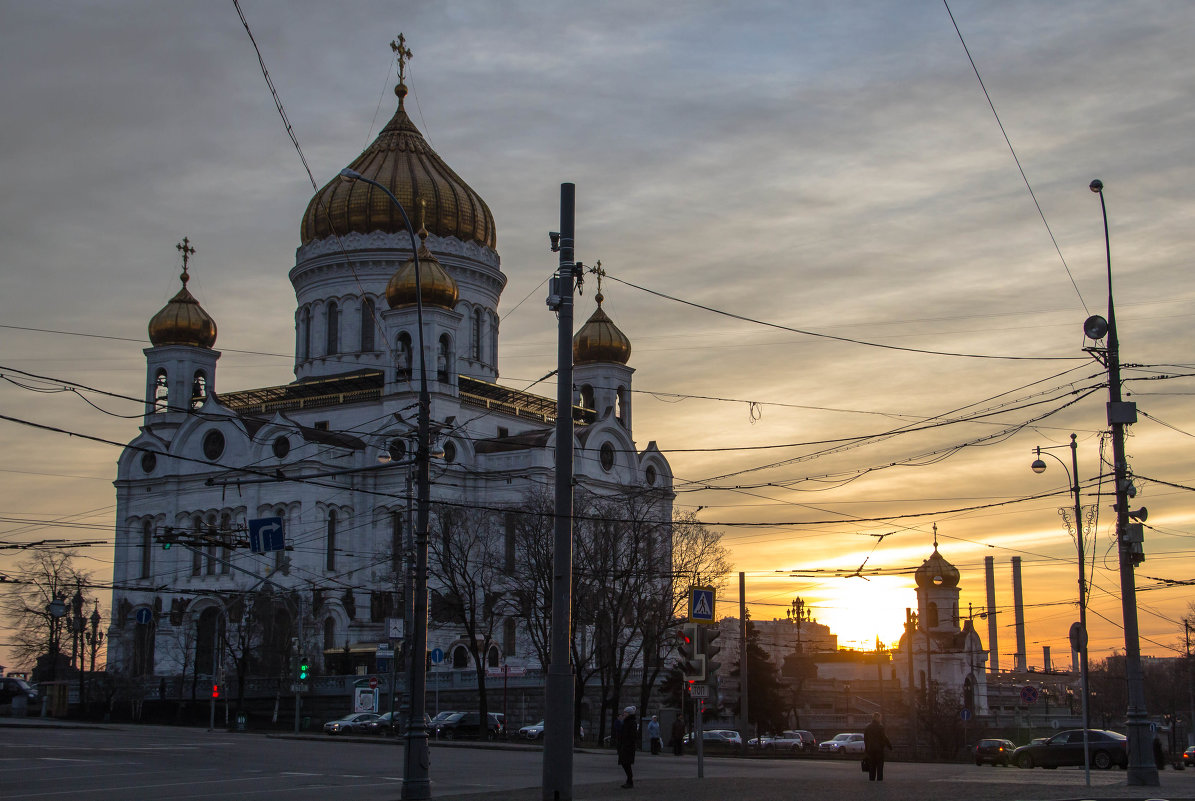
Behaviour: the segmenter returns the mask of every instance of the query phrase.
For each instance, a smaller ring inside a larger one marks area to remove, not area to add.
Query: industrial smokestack
[[[1021,557],[1015,555],[1011,560],[1012,566],[1014,605],[1016,644],[1016,651],[1014,655],[1014,672],[1027,672],[1026,658],[1025,627],[1021,569]]]
[[[989,671],[994,674],[998,672],[1000,668],[999,662],[998,631],[995,597],[994,557],[986,555],[984,559],[985,575],[988,631],[989,647]]]
[[[1051,647],[1046,644],[1043,648],[1043,671],[1047,673],[1052,672],[1051,651]]]

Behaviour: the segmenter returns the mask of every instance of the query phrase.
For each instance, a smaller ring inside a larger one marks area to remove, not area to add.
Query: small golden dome
[[[183,345],[211,349],[217,339],[217,329],[215,321],[201,306],[187,288],[189,277],[187,270],[188,251],[184,250],[184,266],[180,278],[183,287],[149,322],[148,331],[151,343],[155,346],[172,345]],[[180,244],[179,249],[183,250],[186,245]]]
[[[461,179],[428,144],[404,110],[405,84],[400,83],[395,90],[400,99],[397,111],[372,144],[349,165],[350,169],[387,187],[409,213],[422,202],[427,208],[426,227],[438,236],[451,236],[466,242],[476,242],[493,249],[496,245],[496,230],[492,213],[482,198]],[[402,215],[385,193],[364,181],[345,181],[336,176],[311,199],[300,226],[302,244],[337,234],[382,232],[395,233],[407,230]]]
[[[631,352],[631,344],[629,339],[612,321],[602,308],[603,296],[599,291],[596,297],[598,307],[573,338],[573,364],[604,363],[626,364],[629,360]]]
[[[418,252],[420,272],[420,284],[423,305],[450,309],[454,308],[459,297],[458,284],[426,247],[427,229],[421,228],[420,233],[421,242]],[[412,258],[407,260],[391,278],[387,286],[385,295],[390,309],[417,304],[415,262]]]
[[[960,580],[960,573],[958,569],[942,557],[935,546],[933,553],[915,572],[915,581],[919,587],[939,587],[952,588],[957,587]]]

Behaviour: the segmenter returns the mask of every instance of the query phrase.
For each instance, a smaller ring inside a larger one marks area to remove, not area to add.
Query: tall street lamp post
[[[402,799],[409,801],[430,798],[430,757],[425,712],[426,676],[424,658],[427,648],[428,601],[427,596],[428,548],[427,542],[430,496],[430,398],[427,381],[420,265],[415,231],[403,206],[387,187],[347,167],[339,173],[342,179],[367,183],[382,191],[400,212],[410,238],[415,276],[415,289],[419,352],[418,360],[419,378],[417,423],[416,472],[417,502],[415,536],[415,585],[413,589],[413,616],[408,653],[410,657],[408,688],[411,706],[405,745]]]
[[[1079,653],[1082,696],[1083,749],[1086,786],[1090,786],[1090,759],[1088,733],[1089,725],[1088,701],[1089,695],[1086,608],[1087,595],[1085,573],[1084,531],[1077,460],[1077,436],[1072,433],[1069,446],[1052,446],[1057,447],[1069,447],[1071,451],[1071,466],[1069,470],[1061,458],[1051,453],[1043,453],[1043,447],[1036,447],[1037,457],[1030,466],[1034,473],[1042,474],[1048,467],[1041,457],[1047,455],[1059,462],[1070,480],[1074,503],[1074,516],[1078,563],[1079,619],[1077,632],[1072,630],[1072,644]]]
[[[1105,236],[1108,295],[1108,317],[1106,321],[1094,315],[1083,324],[1087,337],[1097,340],[1107,333],[1107,347],[1102,351],[1109,378],[1108,418],[1112,431],[1116,507],[1116,538],[1118,543],[1128,702],[1127,714],[1128,754],[1127,784],[1138,786],[1159,786],[1159,778],[1152,751],[1152,735],[1147,717],[1140,652],[1134,569],[1139,557],[1134,547],[1138,539],[1130,540],[1130,533],[1140,530],[1138,526],[1131,526],[1128,506],[1130,481],[1125,454],[1124,427],[1136,421],[1136,404],[1122,401],[1119,345],[1113,299],[1109,230],[1102,181],[1095,179],[1089,185],[1090,190],[1099,195]]]

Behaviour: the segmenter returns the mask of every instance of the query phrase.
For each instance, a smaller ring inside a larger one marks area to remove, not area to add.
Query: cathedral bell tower
[[[181,290],[149,321],[148,332],[152,346],[143,351],[147,359],[147,371],[145,395],[145,424],[179,426],[191,410],[201,407],[213,392],[216,366],[220,353],[212,349],[217,335],[216,323],[188,290],[190,257],[196,252],[185,237],[176,247],[182,255]]]
[[[958,587],[960,576],[958,569],[942,557],[938,551],[936,524],[934,530],[934,551],[915,572],[919,618],[922,627],[931,632],[943,632],[956,633],[960,631],[959,603],[960,591]]]
[[[585,408],[595,410],[599,421],[610,414],[629,434],[632,429],[631,379],[634,369],[627,366],[631,352],[631,341],[613,322],[601,307],[605,298],[601,291],[601,280],[604,274],[599,261],[595,269],[598,285],[596,297],[597,308],[573,337],[573,358],[574,402]]]

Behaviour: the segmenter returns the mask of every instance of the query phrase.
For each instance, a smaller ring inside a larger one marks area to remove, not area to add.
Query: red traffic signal
[[[220,696],[219,687],[217,683],[213,683],[211,697],[214,699],[218,699]]]

